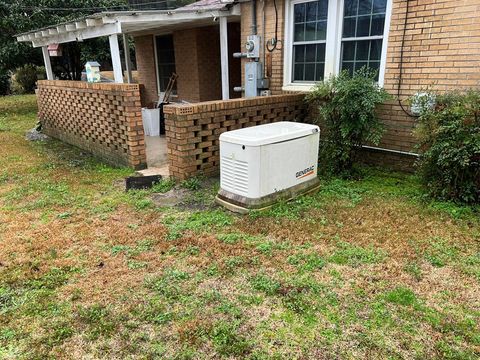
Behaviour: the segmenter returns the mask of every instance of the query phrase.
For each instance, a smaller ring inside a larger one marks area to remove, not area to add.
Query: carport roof
[[[233,1],[229,2],[223,2],[219,0],[202,0],[192,4],[172,10],[156,10],[101,12],[78,19],[34,30],[16,35],[17,41],[22,42],[31,42],[34,47],[38,47],[75,41],[81,41],[87,39],[116,34],[134,34],[150,30],[165,31],[174,28],[193,26],[209,22],[220,17],[240,17],[240,6]]]

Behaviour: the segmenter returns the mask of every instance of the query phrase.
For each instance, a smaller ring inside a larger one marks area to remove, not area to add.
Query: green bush
[[[365,67],[355,72],[352,76],[345,70],[338,75],[316,85],[313,91],[305,99],[312,104],[319,104],[318,122],[324,131],[321,135],[320,150],[320,161],[325,172],[342,175],[350,175],[359,150],[364,143],[378,144],[383,133],[383,127],[376,115],[376,106],[389,99],[389,95],[383,88],[379,87],[375,79],[376,71]]]
[[[432,107],[423,107],[418,122],[415,133],[418,140],[421,155],[418,162],[418,168],[420,176],[428,192],[435,198],[473,204],[480,203],[480,91],[474,90],[463,92],[451,92],[436,96],[436,105]]]
[[[14,74],[12,80],[12,91],[18,94],[33,93],[36,85],[37,80],[40,79],[38,75],[39,71],[36,66],[28,64],[17,69]]]

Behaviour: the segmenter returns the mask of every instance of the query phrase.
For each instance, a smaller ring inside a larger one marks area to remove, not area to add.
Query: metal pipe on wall
[[[256,10],[257,4],[256,0],[252,0],[251,2],[252,6],[251,5],[252,17],[252,22],[251,27],[252,35],[257,35],[257,12]]]
[[[265,6],[266,0],[262,0],[262,40],[261,38],[262,47],[263,63],[265,68],[266,60],[266,53],[265,48],[266,44],[265,43],[266,36],[265,21],[266,23]],[[264,69],[264,73],[266,73],[266,69]]]

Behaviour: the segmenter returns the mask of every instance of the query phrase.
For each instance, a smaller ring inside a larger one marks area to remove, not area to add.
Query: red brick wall
[[[272,57],[272,75],[270,79],[270,89],[274,95],[282,93],[283,79],[283,52],[281,44],[278,49],[270,53],[266,50],[266,54]],[[241,3],[241,11],[242,15],[241,20],[241,36],[242,52],[246,52],[243,44],[245,44],[247,36],[251,34],[251,2]],[[267,40],[275,37],[275,13],[273,3],[273,1],[265,1],[265,37]],[[278,39],[283,40],[284,36],[284,13],[285,5],[284,0],[277,0],[278,20]],[[262,9],[262,3],[257,0],[257,34],[263,37],[262,18],[263,20]],[[244,67],[242,65],[242,78],[243,80]],[[249,60],[246,59],[242,59],[242,64]],[[263,55],[261,55],[261,60],[263,63]]]
[[[135,84],[121,84],[103,83],[93,84],[76,81],[51,81],[43,80],[38,82],[38,90],[37,99],[39,108],[38,117],[42,125],[42,131],[48,135],[88,151],[115,165],[129,166],[137,169],[146,168],[146,161],[145,146],[141,112],[140,86]]]
[[[416,92],[429,88],[442,91],[450,89],[461,89],[480,86],[480,27],[478,23],[480,11],[480,0],[411,0],[404,52],[404,65],[401,98],[407,107],[405,100]],[[412,130],[415,124],[415,119],[405,114],[396,100],[387,103],[379,109],[382,120],[385,124],[386,130],[380,146],[389,149],[404,151],[415,151],[415,140],[412,134]],[[398,83],[401,43],[407,0],[393,0],[391,22],[388,41],[387,60],[384,86],[392,95],[396,95]],[[283,75],[283,51],[275,51],[272,55],[272,68],[271,89],[273,94],[282,93]],[[243,3],[241,8],[242,14],[241,28],[242,32],[242,45],[251,31],[251,3]],[[266,39],[274,36],[275,15],[272,1],[266,1]],[[279,18],[278,27],[278,38],[284,40],[284,20],[285,0],[277,0]],[[258,34],[262,36],[262,3],[257,1],[257,12]]]
[[[150,107],[154,102],[158,101],[158,92],[155,62],[154,41],[154,35],[146,35],[144,36],[134,37],[136,54],[137,70],[138,83],[143,84],[142,99],[142,106]]]
[[[209,27],[197,28],[197,70],[199,74],[199,97],[200,101],[218,100],[222,98],[221,69],[220,49],[219,26],[213,26]]]
[[[222,95],[219,32],[219,25],[210,26],[174,31],[173,36],[177,76],[177,99],[192,102],[208,101],[221,99]],[[154,48],[154,35],[135,37],[135,41],[138,76],[138,82],[144,85],[145,90],[142,96],[142,105],[147,106],[158,100]],[[241,68],[239,59],[233,59],[232,53],[240,51],[240,23],[228,23],[229,41],[229,66],[230,98],[238,97],[242,94],[232,92],[234,86],[241,86]]]
[[[407,96],[430,85],[435,89],[442,90],[455,89],[480,85],[480,28],[479,24],[480,8],[480,0],[418,0],[410,2],[404,53],[402,96]],[[401,41],[406,10],[406,0],[393,0],[393,5],[387,56],[387,66],[385,78],[385,88],[395,94],[398,82]]]
[[[199,81],[198,62],[196,29],[190,29],[188,30],[177,31],[173,33],[173,37],[175,53],[176,69],[178,75],[177,82],[177,94],[179,99],[191,102],[200,102],[199,87]]]
[[[170,173],[177,179],[182,179],[199,174],[216,174],[219,170],[219,137],[222,132],[278,121],[290,121],[303,120],[305,115],[305,106],[303,100],[304,95],[284,95],[265,97],[234,99],[223,101],[214,101],[188,105],[170,105],[165,107],[166,129]]]
[[[416,92],[428,88],[441,91],[480,86],[480,28],[478,24],[480,9],[480,0],[459,1],[455,0],[419,0],[410,2],[404,49],[403,70],[403,77],[400,96],[407,109],[408,105],[405,100]],[[415,124],[415,119],[405,114],[396,100],[382,107],[381,115],[387,129],[380,146],[395,150],[412,151],[416,143],[411,131]],[[406,0],[393,0],[391,23],[388,42],[387,60],[384,86],[392,95],[397,95],[401,46],[406,10]]]
[[[221,99],[221,78],[220,57],[219,30],[218,26],[203,27],[177,31],[173,32],[176,64],[176,69],[178,77],[177,81],[178,99],[192,102],[197,102]]]

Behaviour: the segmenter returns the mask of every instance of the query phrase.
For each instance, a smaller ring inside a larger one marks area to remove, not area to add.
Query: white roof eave
[[[236,16],[240,16],[240,6],[236,5],[229,9],[223,10],[180,11],[154,11],[132,12],[100,13],[81,19],[17,35],[16,37],[18,42],[31,42],[34,47],[37,47],[83,40],[118,34],[134,32],[150,29],[158,23],[158,28],[166,28],[170,26],[185,23],[191,23],[197,20],[204,20],[209,18],[213,18]]]

